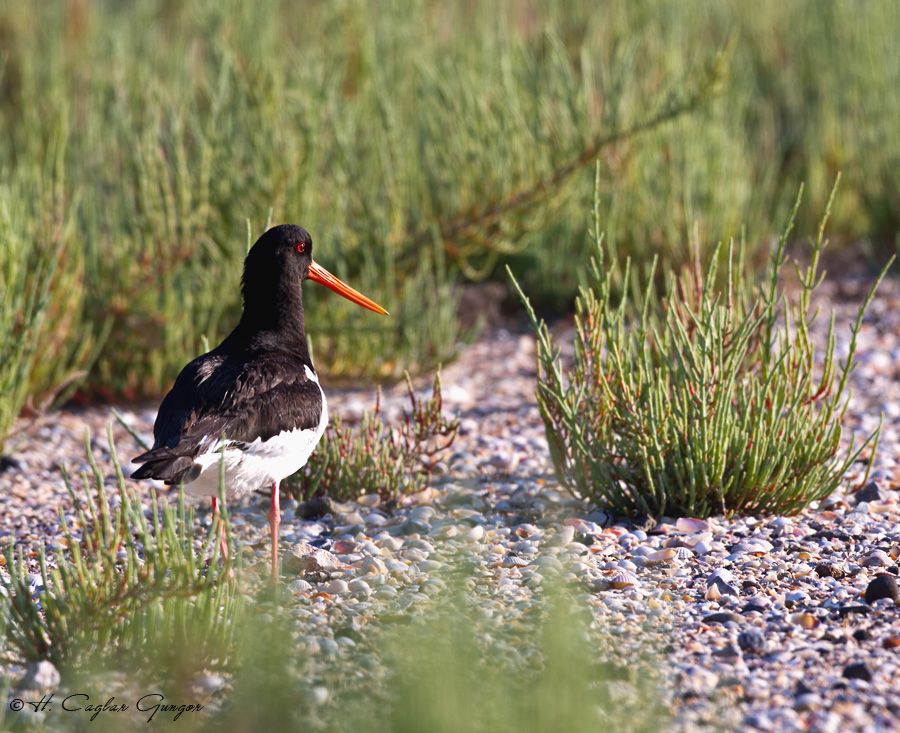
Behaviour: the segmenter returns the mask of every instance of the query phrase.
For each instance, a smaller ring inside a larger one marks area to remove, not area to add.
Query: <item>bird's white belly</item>
[[[325,431],[328,420],[327,404],[322,394],[322,412],[319,423],[315,428],[284,431],[264,441],[259,438],[241,448],[227,448],[220,450],[214,443],[209,451],[197,456],[194,461],[204,467],[195,481],[185,484],[185,491],[189,494],[200,496],[217,496],[221,466],[224,462],[225,476],[224,480],[226,496],[241,496],[280,481],[295,473],[305,465]]]

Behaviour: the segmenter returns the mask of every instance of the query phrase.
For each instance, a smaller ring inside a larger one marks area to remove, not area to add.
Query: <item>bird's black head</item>
[[[267,230],[249,250],[244,263],[243,291],[245,300],[255,295],[251,290],[256,287],[260,287],[260,297],[272,297],[274,293],[272,287],[279,279],[298,283],[307,278],[312,259],[312,238],[308,231],[296,225],[278,225]]]
[[[242,286],[244,302],[244,318],[252,321],[257,328],[299,328],[302,334],[303,320],[301,282],[307,279],[322,284],[353,302],[381,314],[387,314],[386,310],[340,280],[315,262],[312,257],[313,243],[308,231],[297,225],[278,225],[267,230],[251,248],[245,259]]]

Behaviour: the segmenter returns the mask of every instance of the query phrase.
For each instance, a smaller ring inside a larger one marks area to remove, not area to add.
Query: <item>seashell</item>
[[[339,554],[344,554],[352,552],[356,549],[357,546],[355,542],[346,540],[337,540],[332,547],[332,551]]]
[[[676,530],[687,533],[693,533],[704,532],[709,529],[709,523],[701,519],[685,517],[681,517],[676,520],[675,525]]]
[[[873,501],[869,503],[869,512],[878,514],[890,512],[895,510],[896,506],[894,502],[886,501]]]
[[[719,568],[712,572],[707,579],[707,586],[711,585],[718,580],[724,583],[731,583],[733,580],[733,575],[727,568]]]
[[[766,554],[773,549],[772,544],[765,540],[759,539],[750,539],[746,541],[738,543],[730,548],[731,554],[739,554],[746,553],[761,556]]]
[[[637,584],[637,578],[630,572],[623,570],[619,570],[612,575],[608,580],[609,587],[615,589],[622,589],[631,587]]]
[[[721,597],[721,593],[719,590],[718,583],[714,583],[709,586],[705,595],[706,599],[712,601],[718,601]]]
[[[655,551],[657,552],[652,552],[645,557],[647,564],[658,564],[671,562],[677,555],[676,549],[671,548]]]
[[[522,524],[517,526],[514,531],[515,535],[522,539],[530,537],[536,534],[540,537],[540,530],[532,524]]]
[[[681,542],[686,546],[693,547],[700,543],[704,543],[708,546],[713,542],[713,536],[711,532],[703,532],[692,536],[681,538]]]
[[[683,546],[680,546],[675,548],[674,547],[675,557],[680,560],[688,560],[694,556],[694,551],[687,547]]]

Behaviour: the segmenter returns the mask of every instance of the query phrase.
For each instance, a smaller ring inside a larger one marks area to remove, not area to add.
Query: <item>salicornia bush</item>
[[[38,549],[36,569],[23,548],[7,551],[6,563],[9,575],[4,581],[9,601],[6,635],[11,648],[27,661],[49,659],[65,672],[92,660],[115,657],[131,662],[166,652],[154,644],[164,632],[170,645],[187,645],[198,664],[220,655],[232,630],[228,621],[236,614],[234,586],[222,581],[232,564],[218,562],[217,526],[212,527],[202,542],[195,543],[193,512],[187,509],[181,493],[174,505],[164,503],[153,496],[146,512],[139,498],[128,488],[118,462],[110,432],[109,445],[116,471],[117,494],[111,497],[87,441],[86,452],[91,471],[82,473],[80,491],[66,474],[65,478],[74,507],[73,516],[61,518],[67,555],[58,550],[51,563],[43,547]],[[189,639],[180,634],[188,628],[196,632],[202,628],[203,633]]]
[[[826,343],[820,351],[814,346],[812,331],[819,313],[810,301],[821,280],[819,265],[830,201],[805,266],[798,266],[799,290],[791,300],[780,282],[788,260],[785,251],[800,197],[771,257],[766,280],[761,284],[750,278],[734,245],[717,247],[704,273],[698,264],[678,275],[667,273],[661,294],[653,285],[653,272],[643,281],[608,257],[595,219],[596,256],[591,263],[589,280],[577,297],[573,362],[566,367],[548,329],[525,300],[537,335],[538,400],[554,465],[560,481],[573,493],[627,515],[708,515],[716,513],[792,513],[830,494],[865,447],[877,442],[877,430],[858,448],[841,453],[841,420],[848,402],[847,387],[863,317],[878,282],[871,288],[851,327],[845,358],[837,359],[834,320],[828,325]]]
[[[408,374],[406,378],[410,405],[397,424],[386,423],[381,415],[379,391],[374,410],[365,412],[357,426],[346,425],[338,418],[334,419],[319,446],[304,469],[291,479],[290,486],[298,496],[305,498],[325,495],[338,500],[352,499],[362,494],[376,493],[386,500],[395,499],[403,494],[415,493],[425,488],[437,462],[455,440],[459,425],[458,420],[444,413],[439,371],[435,376],[431,397],[424,399],[417,397]]]

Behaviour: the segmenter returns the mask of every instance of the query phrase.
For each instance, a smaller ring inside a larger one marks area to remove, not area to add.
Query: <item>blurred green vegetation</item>
[[[253,551],[233,542],[227,510],[222,516],[233,559],[221,564],[214,526],[200,528],[181,491],[176,498],[153,498],[147,510],[123,478],[112,437],[108,438],[115,471],[114,491],[97,467],[89,440],[85,440],[88,469],[78,482],[67,480],[75,509],[62,523],[66,541],[55,546],[8,548],[0,575],[0,661],[4,666],[50,658],[62,676],[51,711],[34,716],[26,705],[20,714],[2,697],[0,728],[7,730],[85,731],[90,713],[62,712],[62,699],[71,694],[90,695],[69,704],[101,704],[112,697],[131,706],[127,712],[102,712],[88,727],[97,731],[146,730],[148,714],[136,711],[134,703],[148,693],[163,695],[170,704],[204,704],[204,711],[184,714],[178,721],[182,731],[229,731],[288,730],[416,732],[594,731],[601,723],[623,731],[657,731],[666,719],[660,676],[651,666],[651,652],[618,651],[615,638],[590,621],[589,600],[578,586],[548,572],[533,597],[494,613],[497,599],[465,557],[445,556],[445,570],[418,586],[415,604],[384,601],[348,606],[315,589],[299,592],[266,584],[265,562],[255,568],[240,556]],[[325,654],[310,634],[323,632],[312,616],[324,612],[335,640],[351,639]],[[16,685],[6,672],[0,672],[0,693]],[[159,720],[173,721],[174,712],[159,711]],[[36,691],[14,691],[30,702]],[[203,685],[213,675],[219,684]]]
[[[799,213],[801,228],[821,211],[837,170],[846,181],[832,221],[836,239],[870,243],[872,254],[896,247],[900,193],[900,5],[890,0],[764,2],[438,2],[430,0],[303,2],[58,0],[0,5],[0,207],[10,222],[0,230],[2,308],[4,355],[10,341],[29,341],[23,353],[0,368],[19,375],[4,411],[15,414],[28,394],[42,402],[84,369],[83,396],[133,399],[162,392],[183,363],[226,332],[239,311],[238,281],[243,253],[268,222],[300,222],[313,233],[320,262],[390,308],[393,317],[377,321],[320,290],[308,288],[308,309],[316,354],[331,376],[394,376],[450,358],[461,336],[455,310],[460,282],[502,276],[502,265],[509,261],[541,308],[569,309],[593,246],[584,234],[591,205],[592,160],[554,177],[608,135],[615,140],[599,149],[601,214],[609,245],[643,263],[658,255],[663,269],[686,260],[692,243],[705,248],[742,232],[749,261],[762,261],[799,181],[807,182],[807,207]],[[617,135],[669,111],[691,110],[638,135]],[[538,194],[499,216],[484,216],[537,185]],[[9,273],[19,257],[27,257],[29,277]],[[37,292],[36,307],[21,304]]]

